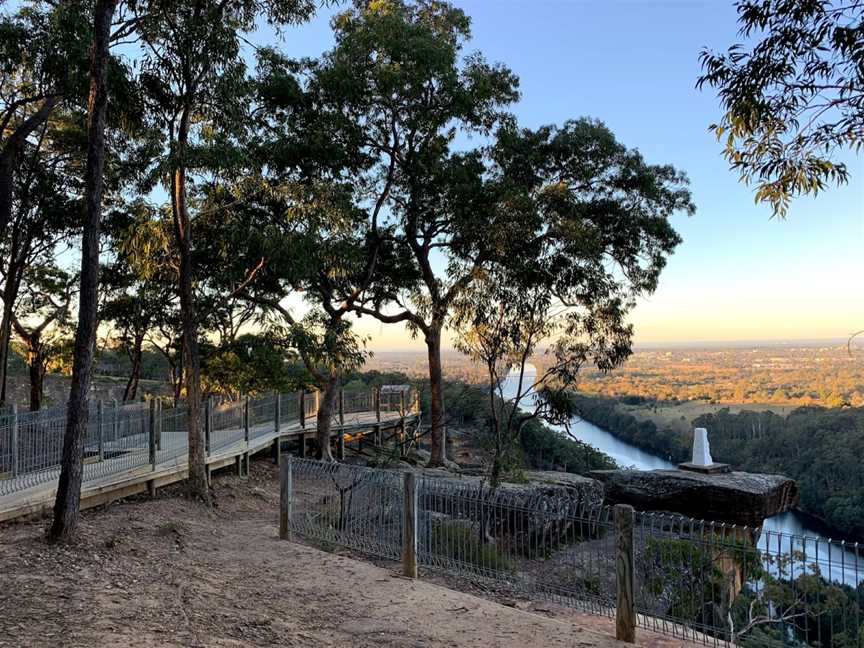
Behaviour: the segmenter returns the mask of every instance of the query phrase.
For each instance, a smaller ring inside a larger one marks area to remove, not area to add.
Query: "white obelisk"
[[[708,433],[706,428],[694,428],[694,438],[692,456],[692,464],[699,466],[709,466],[713,464],[710,452],[710,448],[708,438]]]

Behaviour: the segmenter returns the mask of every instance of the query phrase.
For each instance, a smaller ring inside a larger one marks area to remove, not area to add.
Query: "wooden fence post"
[[[316,389],[314,392],[314,412],[316,419],[320,408],[320,391]]]
[[[280,514],[279,535],[282,540],[290,540],[290,533],[289,528],[292,512],[292,498],[293,494],[292,473],[292,463],[290,455],[282,465],[280,471]]]
[[[418,574],[417,565],[417,524],[418,520],[417,509],[417,494],[415,474],[410,472],[403,473],[404,499],[402,533],[402,572],[404,576],[411,578],[417,578]]]
[[[344,390],[340,387],[338,399],[339,435],[337,445],[337,458],[339,461],[343,461],[345,457],[345,443],[344,420]]]
[[[104,461],[104,401],[100,399],[97,403],[97,432],[98,454],[98,461]]]
[[[619,504],[614,506],[614,516],[616,531],[616,572],[617,594],[616,617],[616,638],[621,641],[635,643],[636,612],[635,605],[634,542],[634,507],[627,505]]]
[[[11,473],[13,477],[17,476],[19,471],[19,438],[17,405],[13,403],[10,409],[10,431],[11,437],[10,441],[11,449]]]

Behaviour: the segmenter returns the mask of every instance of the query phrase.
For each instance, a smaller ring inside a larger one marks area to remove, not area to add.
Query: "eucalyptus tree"
[[[694,211],[686,177],[671,166],[647,164],[637,150],[625,148],[603,124],[586,118],[536,130],[503,127],[490,151],[490,175],[504,198],[503,206],[523,227],[517,254],[494,263],[456,301],[451,322],[458,333],[457,347],[486,367],[489,388],[490,431],[496,447],[491,473],[493,484],[499,480],[503,461],[529,422],[537,418],[565,426],[573,414],[567,392],[577,384],[580,368],[587,363],[606,373],[622,363],[631,353],[633,327],[626,320],[637,299],[654,291],[667,258],[681,240],[668,220],[677,212],[691,215]],[[542,367],[534,374],[526,374],[526,367],[537,353],[542,355]]]
[[[156,170],[169,191],[175,242],[179,257],[178,290],[183,328],[184,380],[188,402],[189,458],[189,494],[208,501],[203,432],[200,423],[200,387],[199,323],[196,304],[193,229],[196,214],[194,199],[189,196],[194,180],[207,174],[234,173],[242,163],[240,152],[247,115],[246,70],[241,49],[243,35],[255,29],[257,20],[263,17],[277,25],[300,23],[312,15],[316,5],[310,0],[196,0],[180,3],[169,0],[152,0],[143,9],[137,27],[143,49],[142,74],[154,117],[163,130],[163,155]]]
[[[450,4],[433,0],[411,3],[395,0],[383,0],[372,3],[357,2],[355,8],[334,18],[336,44],[315,69],[311,82],[318,111],[331,117],[341,140],[356,148],[366,163],[357,180],[359,206],[366,211],[371,247],[371,280],[361,281],[347,295],[352,310],[387,323],[406,325],[413,334],[422,337],[428,349],[431,396],[432,465],[441,465],[446,457],[441,344],[450,306],[497,252],[483,242],[490,225],[481,213],[491,203],[484,190],[483,167],[475,153],[454,154],[456,134],[487,135],[502,120],[502,109],[517,97],[517,78],[506,67],[487,64],[479,54],[464,56],[462,49],[470,34],[468,16]]]
[[[71,308],[76,292],[77,277],[57,266],[35,266],[28,271],[22,286],[22,294],[16,306],[16,313],[13,317],[14,330],[23,345],[29,372],[29,405],[31,412],[41,409],[44,393],[44,379],[48,366],[63,349],[70,332]]]
[[[75,199],[80,196],[80,167],[83,151],[79,143],[79,117],[84,114],[80,105],[86,85],[87,40],[79,35],[88,33],[88,14],[76,3],[49,4],[34,1],[18,7],[15,12],[0,16],[0,239],[3,313],[0,322],[0,404],[5,400],[9,344],[12,327],[12,316],[23,274],[30,265],[51,256],[53,246],[79,224],[68,216],[77,212]]]
[[[98,298],[99,251],[105,160],[105,135],[108,98],[107,75],[112,21],[118,0],[96,0],[93,10],[92,43],[90,47],[90,85],[87,114],[87,149],[84,190],[85,215],[83,223],[78,319],[74,347],[72,377],[69,396],[60,475],[55,499],[53,523],[48,536],[53,540],[65,539],[73,534],[77,526],[80,504],[80,494],[83,470],[83,447],[88,415],[88,400],[96,338]]]
[[[696,85],[716,88],[723,112],[721,120],[710,127],[724,145],[723,154],[746,183],[756,182],[755,200],[770,203],[775,215],[784,216],[793,197],[821,192],[830,183],[845,183],[850,175],[845,164],[836,160],[836,152],[847,149],[859,152],[864,144],[864,3],[860,0],[739,0],[736,4],[739,17],[740,36],[746,42],[733,45],[724,54],[705,49],[700,56],[703,72]]]

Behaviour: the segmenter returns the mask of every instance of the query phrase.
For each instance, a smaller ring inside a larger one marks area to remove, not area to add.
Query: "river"
[[[796,551],[803,551],[809,556],[817,556],[823,574],[831,580],[853,584],[864,580],[864,554],[856,556],[855,552],[849,551],[839,544],[829,544],[822,536],[826,529],[816,527],[806,516],[795,511],[777,514],[765,520],[759,546],[774,553],[788,553],[794,547]],[[569,425],[569,431],[572,436],[608,455],[621,467],[642,470],[675,469],[675,465],[664,458],[647,452],[614,436],[609,432],[585,420],[574,418]],[[518,373],[512,373],[505,378],[502,392],[505,398],[514,398],[518,382]],[[536,368],[527,364],[523,384],[530,384],[536,377]],[[568,432],[561,426],[548,426],[562,433]]]

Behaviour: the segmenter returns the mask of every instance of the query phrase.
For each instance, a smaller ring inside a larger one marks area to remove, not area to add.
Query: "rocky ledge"
[[[694,518],[751,526],[761,526],[766,518],[791,509],[797,505],[799,496],[796,481],[781,475],[757,474],[734,471],[720,474],[703,474],[679,470],[634,471],[626,470],[592,471],[591,476],[604,484],[605,504],[629,504],[638,510],[675,512]]]

